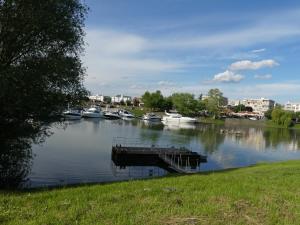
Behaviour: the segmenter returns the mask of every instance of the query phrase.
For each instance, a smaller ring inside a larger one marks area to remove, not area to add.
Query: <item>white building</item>
[[[269,110],[274,108],[275,104],[275,101],[269,99],[261,98],[259,99],[245,99],[240,102],[242,104],[246,106],[246,107],[250,107],[254,110],[252,111],[258,113],[262,114]]]
[[[91,100],[94,101],[104,102],[104,96],[102,95],[97,95],[99,94],[93,96],[89,96],[90,101]]]
[[[290,111],[296,112],[300,112],[300,103],[295,103],[287,102],[284,107],[285,110]]]
[[[228,103],[229,106],[237,106],[241,104],[241,100],[229,100]]]
[[[132,101],[132,97],[131,96],[119,95],[115,95],[117,96],[113,96],[111,99],[112,103],[121,103],[123,101],[125,103],[128,101],[132,102],[130,101]]]

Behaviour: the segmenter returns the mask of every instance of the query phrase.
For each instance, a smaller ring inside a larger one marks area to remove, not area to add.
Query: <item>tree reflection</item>
[[[203,124],[202,129],[199,130],[199,134],[198,135],[201,142],[204,148],[205,153],[210,154],[219,150],[220,145],[224,143],[225,137],[225,135],[220,133],[220,128],[214,125],[204,125]]]
[[[300,132],[299,130],[283,129],[268,128],[264,130],[263,134],[266,144],[266,148],[270,147],[275,148],[276,148],[280,145],[284,144],[288,145],[295,144],[295,148],[300,149],[300,142],[299,138],[300,136]]]
[[[2,130],[0,134],[0,188],[16,188],[20,186],[24,181],[30,171],[33,157],[32,152],[31,145],[34,143],[40,143],[44,141],[45,137],[49,136],[48,126],[40,124],[35,124],[27,122],[21,125],[13,126],[10,123],[10,126],[1,126]]]

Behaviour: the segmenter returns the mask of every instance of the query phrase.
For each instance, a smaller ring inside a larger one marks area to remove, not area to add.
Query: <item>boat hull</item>
[[[197,121],[197,119],[186,117],[174,118],[166,116],[167,117],[163,117],[163,121],[167,123],[178,123],[176,124],[183,123],[196,123]]]
[[[103,114],[101,113],[96,113],[84,112],[82,116],[86,118],[99,118],[103,117]]]

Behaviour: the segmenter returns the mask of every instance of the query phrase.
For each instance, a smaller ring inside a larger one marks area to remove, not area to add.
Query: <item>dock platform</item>
[[[183,147],[179,148],[173,147],[161,147],[153,145],[147,147],[145,146],[126,146],[119,144],[117,144],[112,146],[112,159],[116,166],[124,167],[129,166],[158,166],[170,172],[175,173],[192,173],[199,172],[198,168],[199,168],[201,163],[207,163],[207,157],[199,154],[197,152],[193,152],[188,149]]]

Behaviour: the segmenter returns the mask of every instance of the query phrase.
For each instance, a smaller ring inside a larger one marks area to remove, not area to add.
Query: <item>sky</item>
[[[141,96],[146,90],[150,91],[161,90],[163,94],[167,96],[175,92],[188,92],[198,96],[207,93],[210,88],[218,88],[230,99],[259,98],[269,98],[281,103],[289,101],[300,103],[300,1],[258,0],[247,1],[229,0],[94,0],[85,0],[90,9],[87,16],[85,30],[85,50],[82,60],[86,70],[85,86],[94,94],[112,95],[121,94],[136,96]]]

